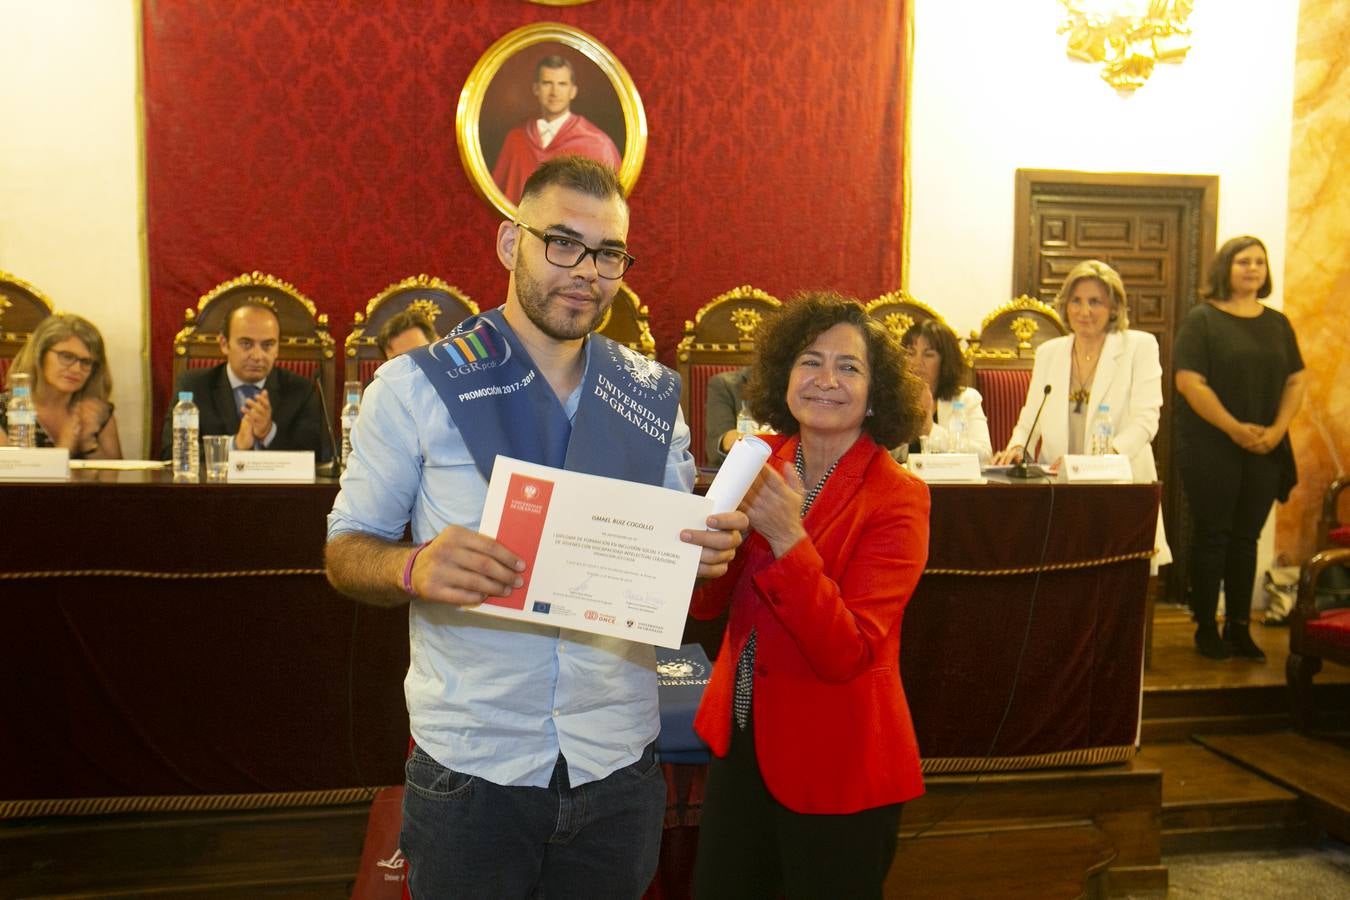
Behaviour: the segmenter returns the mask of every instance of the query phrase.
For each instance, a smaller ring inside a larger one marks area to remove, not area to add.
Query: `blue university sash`
[[[548,466],[655,485],[662,485],[680,393],[679,375],[599,334],[589,334],[585,344],[586,362],[576,419],[569,421],[563,407],[498,308],[464,320],[449,336],[409,354],[432,383],[463,438],[479,472],[488,480],[498,453]]]

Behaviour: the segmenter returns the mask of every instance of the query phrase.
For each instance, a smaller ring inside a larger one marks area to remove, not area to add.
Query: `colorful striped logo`
[[[477,363],[505,361],[509,356],[509,348],[505,341],[488,322],[480,322],[477,326],[469,330],[451,334],[437,344],[438,356],[443,354],[445,359],[455,367],[459,367]]]

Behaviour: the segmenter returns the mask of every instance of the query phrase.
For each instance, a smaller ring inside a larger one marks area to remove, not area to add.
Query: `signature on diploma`
[[[650,611],[658,609],[661,605],[661,599],[659,594],[646,594],[632,590],[624,590],[624,600],[633,608],[641,610]]]
[[[572,593],[580,593],[587,587],[590,581],[594,576],[595,573],[588,573],[582,582],[570,589]]]

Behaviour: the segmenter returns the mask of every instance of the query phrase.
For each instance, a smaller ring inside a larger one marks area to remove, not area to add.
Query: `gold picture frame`
[[[640,174],[645,155],[648,133],[643,103],[629,73],[609,49],[595,37],[579,29],[557,22],[542,22],[521,27],[499,38],[481,57],[470,72],[460,96],[456,116],[456,137],[461,160],[474,189],[505,216],[514,219],[517,205],[492,175],[499,153],[510,132],[521,127],[539,107],[532,90],[539,61],[549,56],[563,56],[572,67],[577,93],[570,110],[607,135],[619,152],[618,178],[626,193],[630,193]]]

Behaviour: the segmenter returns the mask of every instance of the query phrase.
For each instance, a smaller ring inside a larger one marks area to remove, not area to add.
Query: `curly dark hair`
[[[788,406],[787,395],[790,373],[799,356],[816,338],[837,324],[852,324],[861,332],[867,351],[870,376],[868,400],[871,414],[864,419],[862,429],[880,445],[889,448],[908,443],[919,433],[924,418],[920,398],[925,385],[909,370],[903,353],[893,336],[881,323],[868,316],[859,302],[829,291],[811,291],[793,296],[756,334],[756,357],[744,395],[754,418],[782,434],[797,434],[801,427]]]
[[[1263,242],[1255,236],[1243,235],[1229,240],[1218,250],[1209,267],[1206,282],[1199,293],[1203,299],[1226,300],[1232,296],[1231,273],[1234,258],[1243,251],[1253,246],[1259,246],[1267,260],[1267,274],[1264,282],[1257,292],[1257,297],[1261,299],[1269,297],[1273,289],[1273,281],[1269,266],[1269,254]]]
[[[901,346],[907,351],[917,338],[922,338],[939,354],[940,364],[934,400],[954,400],[959,396],[966,383],[967,370],[957,337],[950,328],[938,320],[931,319],[914,323],[905,332],[901,339]]]

